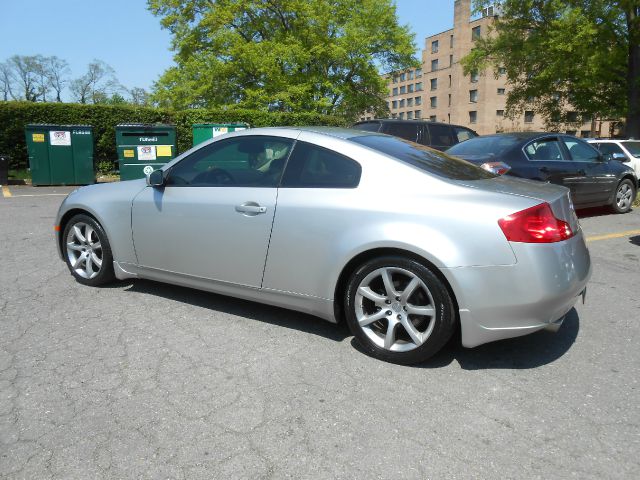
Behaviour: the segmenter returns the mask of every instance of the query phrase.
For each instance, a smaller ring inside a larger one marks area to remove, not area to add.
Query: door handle
[[[577,174],[578,173],[580,175],[586,176],[586,171],[584,170],[578,170]]]
[[[267,210],[267,208],[259,205],[252,202],[247,202],[247,203],[240,205],[235,206],[235,211],[240,213],[249,214],[253,214],[255,215],[265,213]]]

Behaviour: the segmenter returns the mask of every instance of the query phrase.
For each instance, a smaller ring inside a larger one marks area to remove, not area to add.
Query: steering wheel
[[[234,184],[235,180],[229,172],[223,169],[219,168],[214,168],[203,172],[199,174],[193,179],[192,183],[205,183],[217,185],[227,185]]]

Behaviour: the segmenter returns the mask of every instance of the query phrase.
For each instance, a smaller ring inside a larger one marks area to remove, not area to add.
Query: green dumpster
[[[93,152],[93,127],[85,125],[64,125],[30,124],[25,127],[26,142],[33,185],[83,185],[95,183],[95,176]]]
[[[230,132],[247,129],[249,125],[242,123],[237,123],[219,124],[210,123],[206,124],[193,124],[193,146],[197,145],[205,141],[220,135]]]
[[[116,126],[116,142],[121,180],[127,180],[143,178],[154,170],[160,168],[176,156],[176,130],[174,125],[159,125],[127,124]]]

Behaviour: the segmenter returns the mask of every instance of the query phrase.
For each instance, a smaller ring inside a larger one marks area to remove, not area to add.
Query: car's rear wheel
[[[612,209],[617,213],[627,213],[631,208],[632,204],[635,199],[635,189],[632,181],[628,179],[624,179],[618,184],[612,205]]]
[[[415,260],[401,257],[392,256],[374,259],[365,263],[352,274],[345,295],[346,318],[351,331],[366,351],[376,358],[400,364],[411,364],[424,361],[439,351],[451,337],[455,329],[455,315],[452,300],[443,282],[427,268]]]
[[[91,286],[98,286],[114,280],[113,260],[110,245],[104,230],[96,220],[86,214],[78,214],[71,218],[65,227],[62,238],[64,255],[67,266],[74,277],[80,283]]]

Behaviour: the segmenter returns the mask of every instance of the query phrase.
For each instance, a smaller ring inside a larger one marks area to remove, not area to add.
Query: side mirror
[[[606,154],[601,154],[599,158],[600,161],[603,162],[610,162],[613,158],[612,154],[608,154],[608,153]]]
[[[617,160],[623,162],[627,162],[630,160],[622,153],[613,153],[612,158],[614,159],[612,160]]]
[[[147,185],[155,188],[162,187],[165,185],[164,175],[162,170],[155,170],[146,177]]]

